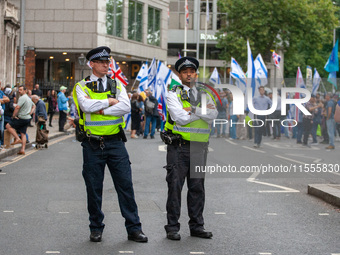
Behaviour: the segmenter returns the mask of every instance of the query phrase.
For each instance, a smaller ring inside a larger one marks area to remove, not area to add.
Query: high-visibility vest
[[[181,135],[182,139],[189,141],[202,142],[209,142],[210,130],[209,124],[205,121],[201,119],[192,122],[185,125],[180,125],[173,121],[172,122],[171,118],[169,114],[167,116],[167,120],[165,125],[165,129],[168,130],[172,130],[172,133]],[[182,100],[180,92],[181,88],[177,86],[173,91],[175,90],[178,98],[181,103],[182,103],[183,107],[184,108],[191,107],[189,100]],[[209,92],[207,93],[211,96]]]
[[[80,127],[86,132],[95,135],[112,135],[116,134],[120,132],[119,126],[125,127],[125,122],[123,116],[118,117],[110,115],[105,115],[93,113],[86,113],[81,110],[79,106],[77,98],[76,87],[79,86],[84,92],[86,94],[92,99],[99,99],[97,100],[107,99],[109,94],[111,96],[111,91],[102,92],[100,93],[92,91],[89,87],[87,87],[85,79],[76,84],[73,89],[73,95],[74,101],[78,111],[80,117],[79,122]],[[116,88],[117,92],[117,98],[120,93],[122,86],[120,82],[117,82]]]

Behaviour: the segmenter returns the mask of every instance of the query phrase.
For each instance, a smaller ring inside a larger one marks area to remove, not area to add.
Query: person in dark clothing
[[[35,123],[37,123],[40,116],[41,117],[46,121],[47,119],[47,115],[45,103],[40,99],[39,98],[37,95],[33,95],[31,98],[35,105],[36,105],[35,116]]]
[[[41,90],[39,88],[39,84],[35,84],[35,89],[32,90],[32,95],[36,95],[40,97],[41,99],[43,95],[43,94]]]
[[[139,108],[138,97],[138,93],[136,92],[134,92],[131,99],[131,138],[138,138],[138,136],[136,136],[136,132],[140,129],[140,122],[141,120],[140,115],[141,109]]]
[[[52,123],[53,117],[56,111],[57,107],[57,93],[56,95],[55,90],[50,90],[48,93],[47,101],[48,103],[48,108],[49,122],[49,126],[52,127]]]
[[[159,118],[158,107],[158,102],[156,98],[154,97],[150,91],[146,91],[147,98],[145,100],[145,110],[146,122],[143,139],[147,139],[148,134],[149,134],[150,124],[151,122],[151,130],[150,135],[151,139],[154,139],[154,137],[157,121],[158,116]]]

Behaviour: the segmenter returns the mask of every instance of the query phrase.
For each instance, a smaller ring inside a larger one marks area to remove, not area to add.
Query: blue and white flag
[[[153,59],[150,66],[148,70],[148,86],[146,86],[154,92],[155,90],[156,77],[157,73],[157,67],[156,60],[154,57]]]
[[[310,94],[315,95],[316,95],[318,89],[321,81],[321,78],[318,72],[317,73],[317,69],[315,67],[314,72],[313,82],[312,93]]]
[[[255,68],[254,61],[251,50],[249,42],[249,40],[247,40],[247,53],[248,57],[247,70],[247,87],[251,87],[252,89],[252,95],[254,98],[254,96],[256,89],[255,72]]]
[[[220,76],[218,72],[216,67],[215,67],[211,76],[209,80],[210,82],[216,85],[217,84],[221,84],[221,81]]]
[[[138,93],[139,93],[146,90],[148,87],[148,64],[146,63],[144,63],[139,71],[138,75],[137,76],[136,80],[140,82],[138,88]]]
[[[259,53],[254,62],[255,70],[256,88],[257,90],[259,86],[263,86],[267,85],[268,81],[267,79],[268,77],[268,72],[264,62],[261,55]]]
[[[166,110],[167,90],[167,86],[170,81],[170,77],[172,72],[167,66],[160,61],[159,61],[157,70],[155,92],[155,98],[157,99],[158,103],[158,111],[163,121],[166,120]]]
[[[234,58],[231,58],[231,70],[230,74],[236,81],[235,83],[238,88],[241,89],[244,94],[245,94],[246,90],[246,77],[241,67]]]

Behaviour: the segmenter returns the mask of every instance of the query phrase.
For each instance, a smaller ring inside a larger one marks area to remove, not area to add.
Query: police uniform
[[[200,166],[205,166],[207,157],[210,128],[209,123],[216,118],[218,113],[216,109],[211,109],[207,108],[207,114],[202,114],[201,99],[204,92],[207,96],[207,104],[214,104],[211,94],[207,90],[193,86],[189,87],[185,85],[176,86],[168,93],[167,104],[168,113],[165,127],[166,133],[172,138],[172,142],[167,144],[167,174],[166,179],[168,186],[168,195],[166,207],[167,211],[167,224],[165,228],[168,238],[172,240],[180,240],[180,225],[179,220],[181,208],[181,192],[186,178],[188,187],[187,200],[188,214],[190,219],[189,223],[190,235],[203,238],[211,238],[213,233],[204,231],[204,225],[203,212],[205,200],[204,177],[204,173],[195,173],[195,165]],[[193,68],[197,71],[199,64],[196,59],[188,57],[180,58],[176,63],[175,68],[179,72],[184,68]],[[192,111],[187,113],[183,108],[191,107]]]
[[[83,176],[85,181],[87,193],[87,199],[91,233],[90,240],[96,242],[100,242],[103,230],[105,225],[103,224],[104,215],[101,209],[102,205],[102,198],[104,174],[105,166],[108,166],[117,193],[122,216],[125,218],[125,224],[128,234],[128,239],[139,242],[147,242],[147,237],[143,234],[134,195],[129,157],[124,142],[125,138],[123,130],[125,123],[123,118],[124,114],[130,112],[130,103],[124,86],[119,82],[114,81],[109,76],[96,77],[93,73],[92,75],[77,83],[73,91],[74,99],[79,115],[79,127],[80,127],[83,151]],[[86,57],[89,61],[109,61],[110,48],[106,47],[99,47],[89,51]],[[119,103],[109,106],[109,96],[118,99]]]

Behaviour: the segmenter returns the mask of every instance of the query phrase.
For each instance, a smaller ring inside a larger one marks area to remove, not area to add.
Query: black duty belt
[[[99,136],[97,135],[92,135],[92,133],[88,138],[90,139],[88,140],[95,141],[105,141],[114,140],[119,141],[123,139],[121,137],[120,134],[108,135]]]

